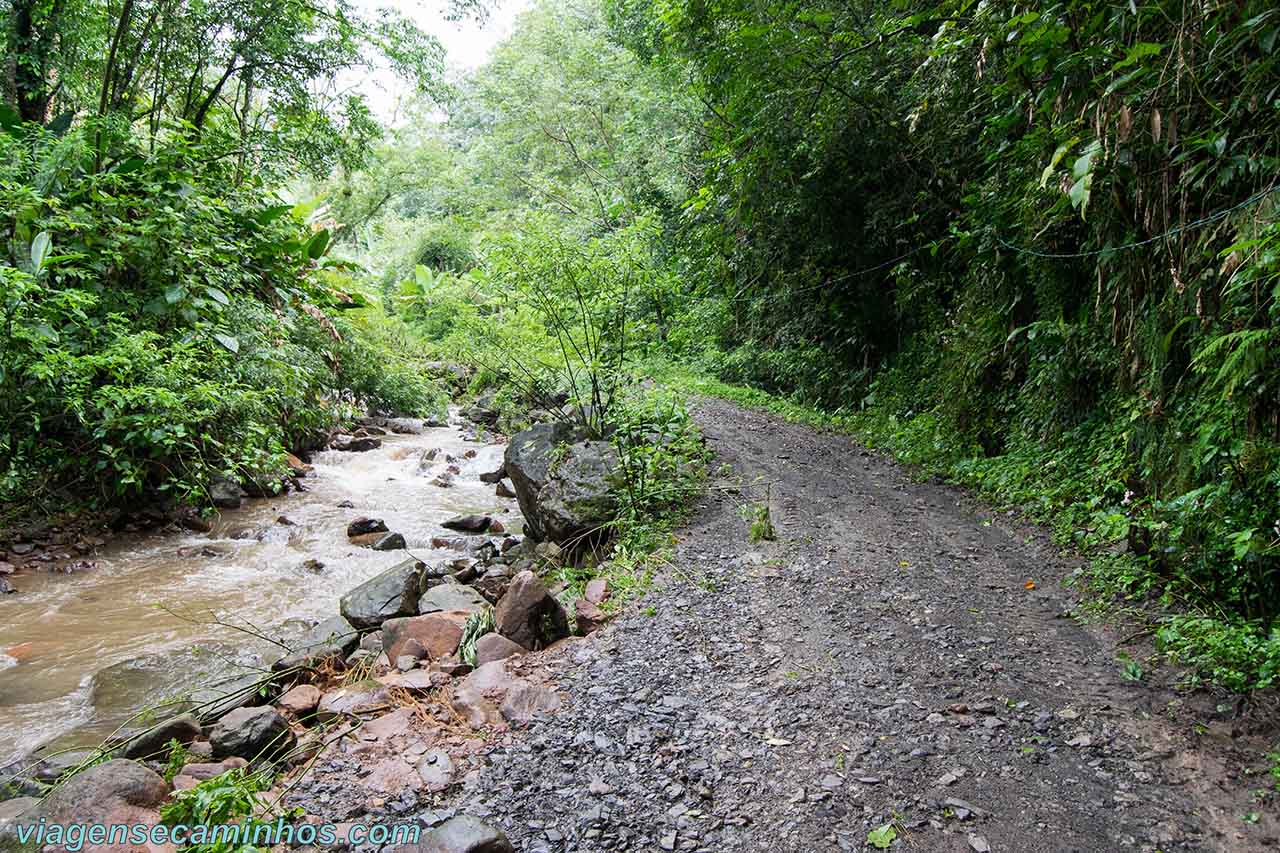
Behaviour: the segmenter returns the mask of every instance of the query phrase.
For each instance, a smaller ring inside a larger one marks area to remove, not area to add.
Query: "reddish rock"
[[[390,619],[383,623],[383,647],[390,661],[406,653],[409,641],[416,641],[425,652],[425,657],[435,660],[447,657],[455,652],[461,639],[468,614],[463,611],[446,611],[413,617]]]
[[[375,519],[361,516],[350,522],[347,528],[347,533],[348,537],[354,537],[366,534],[377,533],[384,533],[388,532],[388,528],[382,519]]]
[[[512,580],[495,611],[495,625],[499,633],[528,649],[540,649],[569,634],[567,616],[563,608],[531,570],[518,573]]]
[[[526,649],[515,642],[499,634],[491,632],[478,639],[475,646],[475,665],[478,667],[516,655],[525,653]]]
[[[588,601],[597,605],[601,604],[610,597],[611,591],[607,579],[603,578],[595,578],[588,582],[585,589],[583,597]]]
[[[603,626],[607,620],[607,616],[597,605],[584,598],[577,601],[574,606],[575,610],[575,622],[579,633],[583,635],[589,635]]]
[[[302,717],[314,711],[319,704],[322,694],[319,688],[308,684],[303,684],[295,687],[286,692],[276,703],[279,708],[297,717]]]

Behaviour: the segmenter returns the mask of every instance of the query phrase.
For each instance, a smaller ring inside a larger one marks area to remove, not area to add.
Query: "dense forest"
[[[1280,10],[1267,1],[1014,3],[781,0],[536,0],[482,68],[451,74],[438,42],[394,14],[365,15],[343,0],[6,0],[0,177],[4,330],[0,340],[0,499],[12,516],[124,504],[156,494],[200,506],[213,478],[264,479],[358,411],[427,415],[446,404],[431,364],[458,360],[478,367],[468,393],[491,396],[513,430],[526,404],[563,390],[603,432],[617,391],[646,376],[673,391],[736,394],[842,430],[1053,527],[1062,540],[1094,558],[1077,580],[1106,603],[1154,609],[1160,649],[1228,688],[1247,692],[1280,676],[1280,148]],[[393,122],[383,122],[346,83],[378,68],[395,70],[415,92]],[[461,3],[455,15],[484,15],[481,5]]]

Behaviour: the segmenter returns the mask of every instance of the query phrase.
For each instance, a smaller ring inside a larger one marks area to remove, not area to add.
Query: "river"
[[[380,448],[363,453],[319,452],[311,461],[315,469],[303,482],[309,491],[244,502],[242,509],[220,511],[211,534],[162,533],[115,539],[96,556],[97,568],[71,575],[37,572],[14,577],[20,592],[0,599],[0,768],[38,749],[97,743],[138,710],[184,690],[197,681],[259,665],[280,652],[270,643],[218,622],[249,626],[273,638],[295,636],[309,624],[337,613],[341,594],[406,557],[405,552],[377,552],[348,543],[346,525],[360,515],[382,518],[407,540],[408,552],[427,561],[459,556],[456,551],[432,550],[430,539],[447,534],[440,523],[456,513],[491,512],[518,529],[520,518],[513,501],[495,497],[493,486],[480,483],[477,475],[500,465],[503,446],[466,441],[458,426],[429,428],[419,435],[386,435]],[[448,488],[431,483],[451,462],[462,470]],[[325,564],[318,572],[303,565],[310,558]],[[435,460],[423,463],[423,454],[437,447]]]

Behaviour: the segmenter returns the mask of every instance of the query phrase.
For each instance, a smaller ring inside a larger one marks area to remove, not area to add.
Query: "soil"
[[[1148,851],[1261,850],[1280,844],[1266,752],[1275,742],[1274,718],[1208,693],[1178,693],[1160,682],[1126,680],[1116,652],[1129,630],[1085,624],[1073,616],[1079,603],[1062,581],[1076,568],[1038,531],[1010,526],[951,486],[913,481],[904,468],[852,441],[721,401],[703,400],[693,407],[710,445],[743,486],[709,491],[680,535],[673,561],[646,597],[593,637],[524,660],[556,679],[564,707],[524,729],[466,742],[455,785],[440,794],[370,799],[358,755],[323,760],[296,790],[296,800],[327,819],[389,814],[433,825],[457,813],[469,813],[505,830],[518,850],[848,851],[869,849],[869,833],[897,837],[891,848],[925,851]],[[777,540],[752,544],[740,507],[767,498]]]

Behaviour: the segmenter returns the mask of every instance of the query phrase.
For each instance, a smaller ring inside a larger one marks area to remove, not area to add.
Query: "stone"
[[[517,497],[517,494],[512,487],[508,485],[505,481],[502,481],[496,484],[495,495],[501,498],[512,499]]]
[[[502,832],[469,815],[458,815],[422,836],[418,843],[398,846],[392,853],[515,853],[512,844]]]
[[[418,610],[420,614],[448,611],[478,612],[488,606],[488,602],[472,588],[461,584],[447,582],[431,587],[419,599]]]
[[[389,534],[381,532],[373,532],[371,533],[359,534],[349,537],[349,543],[359,547],[371,548],[382,539]]]
[[[235,709],[224,716],[213,726],[208,735],[215,758],[237,756],[253,761],[263,759],[269,760],[284,755],[295,746],[296,739],[286,719],[275,709],[267,706]]]
[[[490,524],[488,532],[497,535],[506,533],[506,526],[500,521],[495,519]]]
[[[286,453],[286,463],[292,476],[301,478],[306,476],[314,470],[312,466],[304,462],[298,457],[291,453]]]
[[[493,520],[490,516],[477,514],[470,514],[453,517],[443,522],[442,526],[448,529],[468,533],[482,533],[488,530]]]
[[[497,484],[506,478],[507,474],[504,462],[497,470],[482,473],[478,476],[481,482],[487,484]]]
[[[598,605],[609,599],[611,592],[607,579],[603,578],[595,578],[588,582],[585,588],[583,597],[589,602]]]
[[[574,606],[575,622],[578,633],[585,636],[590,634],[602,627],[608,618],[599,606],[584,598],[576,601]]]
[[[495,610],[495,624],[497,632],[530,650],[543,648],[569,634],[567,615],[562,607],[532,571],[527,570],[516,574]]]
[[[555,711],[561,707],[562,701],[554,691],[546,687],[525,682],[517,685],[508,691],[500,706],[500,712],[505,719],[513,723],[526,723]]]
[[[41,759],[33,771],[36,781],[47,784],[54,784],[66,774],[80,769],[99,757],[99,751],[91,749],[61,751]]]
[[[441,749],[433,749],[425,753],[419,761],[416,769],[428,791],[434,793],[445,790],[453,782],[454,765],[448,753]]]
[[[4,576],[0,574],[0,595],[14,594],[18,592],[17,588]]]
[[[385,551],[402,550],[408,547],[403,535],[397,532],[383,534],[370,547],[376,551]]]
[[[382,443],[381,439],[372,437],[357,437],[349,435],[339,434],[331,441],[330,446],[336,450],[348,452],[367,452],[381,447]]]
[[[342,646],[335,644],[328,645],[311,645],[285,655],[273,662],[271,668],[272,672],[287,676],[293,676],[299,678],[309,678],[319,671],[329,670],[340,671],[344,669],[346,652]]]
[[[469,406],[462,410],[462,416],[476,423],[491,427],[496,426],[500,415],[498,411],[494,406],[495,394],[490,392],[481,395]]]
[[[414,694],[425,695],[449,683],[450,677],[443,672],[431,671],[418,668],[403,672],[391,672],[377,678],[378,683],[386,687],[404,690]]]
[[[525,653],[526,649],[517,643],[497,633],[491,632],[484,635],[477,640],[475,646],[475,666],[477,667],[513,656]]]
[[[504,467],[511,481],[529,532],[537,539],[547,538],[538,521],[537,508],[538,494],[550,479],[550,470],[555,449],[560,445],[567,445],[578,439],[579,435],[571,425],[558,421],[538,424],[513,436],[504,453]]]
[[[277,701],[277,707],[297,718],[305,717],[316,709],[322,696],[321,690],[313,685],[303,684],[294,687],[282,695]]]
[[[551,540],[566,547],[599,540],[603,527],[616,517],[618,507],[612,480],[619,466],[617,452],[609,441],[585,441],[573,444],[568,447],[553,474],[537,495],[535,515],[541,535],[537,538]]]
[[[386,418],[383,423],[390,432],[397,434],[421,434],[424,429],[424,422],[422,419],[402,417],[403,418]]]
[[[316,716],[319,721],[329,723],[344,717],[357,717],[364,715],[377,713],[390,707],[389,693],[384,685],[372,680],[365,680],[324,694],[317,707]]]
[[[168,797],[171,788],[160,775],[137,762],[125,759],[113,759],[90,768],[72,777],[53,791],[36,807],[23,813],[24,819],[35,820],[44,819],[47,824],[154,824],[160,822],[157,809]],[[114,845],[111,850],[145,850],[142,846]],[[46,845],[45,851],[65,849],[54,845]],[[93,849],[106,850],[105,844]]]
[[[181,771],[182,774],[197,781],[204,781],[216,777],[233,769],[240,769],[248,767],[248,761],[239,757],[229,757],[219,762],[192,762],[184,765]]]
[[[4,837],[12,825],[19,823],[18,818],[33,812],[40,803],[40,799],[32,796],[21,796],[0,802],[0,848],[3,848]]]
[[[468,614],[464,611],[444,611],[415,617],[390,619],[383,624],[383,642],[388,658],[393,661],[406,652],[408,642],[416,641],[425,652],[426,657],[432,660],[444,658],[455,652],[461,639]]]
[[[347,527],[347,536],[352,537],[365,534],[376,533],[384,533],[388,532],[388,528],[384,520],[380,519],[370,518],[362,516],[350,522]]]
[[[121,753],[124,758],[137,759],[163,758],[168,755],[170,742],[176,740],[185,746],[189,744],[202,734],[202,728],[198,719],[192,714],[183,714],[165,720],[145,730],[122,734],[121,739],[126,741]]]
[[[227,509],[239,508],[247,495],[239,484],[227,478],[219,476],[212,479],[209,484],[208,491],[210,499],[215,507]]]
[[[411,558],[398,564],[360,585],[343,596],[340,603],[340,611],[351,625],[359,629],[376,628],[389,619],[417,614],[419,583],[425,564]]]
[[[309,646],[337,646],[348,652],[356,647],[360,640],[359,632],[342,615],[336,615],[320,622],[307,632],[299,648],[305,648]]]

